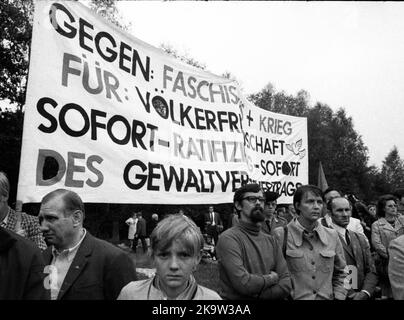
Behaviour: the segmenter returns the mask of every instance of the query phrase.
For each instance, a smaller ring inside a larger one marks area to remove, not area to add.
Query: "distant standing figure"
[[[135,212],[131,215],[133,216],[129,218],[124,222],[129,226],[128,233],[128,239],[130,244],[130,248],[133,250],[135,249],[133,246],[135,236],[136,232],[137,225],[138,219],[136,214]]]
[[[200,230],[192,220],[184,215],[174,214],[160,221],[151,234],[151,254],[156,270],[156,275],[149,279],[137,281],[133,281],[124,287],[118,297],[118,300],[219,300],[220,296],[212,290],[197,284],[196,280],[192,274],[196,269],[201,259],[201,252],[204,240]]]
[[[136,252],[136,248],[138,243],[139,238],[141,241],[144,254],[145,253],[147,253],[146,232],[146,225],[147,225],[146,221],[142,216],[142,212],[138,212],[137,215],[138,220],[137,224],[135,237],[134,242],[134,246],[133,251]]]
[[[205,213],[205,219],[206,233],[212,237],[213,237],[215,243],[215,247],[217,245],[219,233],[223,230],[223,226],[221,218],[219,213],[215,212],[213,206],[209,206],[209,212]]]

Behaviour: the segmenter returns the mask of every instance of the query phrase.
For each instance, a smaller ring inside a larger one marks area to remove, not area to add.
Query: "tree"
[[[205,71],[206,67],[206,63],[202,63],[197,60],[193,58],[187,53],[183,54],[179,53],[177,49],[176,49],[171,45],[167,43],[164,43],[160,44],[160,49],[161,49],[168,54],[190,65]]]
[[[6,172],[10,181],[10,193],[9,201],[12,206],[16,198],[22,137],[23,119],[22,107],[25,103],[26,85],[28,72],[30,43],[32,35],[32,29],[34,6],[32,0],[2,0],[0,4],[0,100],[6,100],[17,106],[17,110],[8,109],[0,111],[0,170]],[[91,9],[102,15],[119,27],[127,29],[120,21],[115,1],[109,0],[96,1],[92,0],[89,5]],[[95,227],[90,231],[98,235],[98,228],[109,218],[105,212],[109,213],[109,206],[99,205],[94,212],[101,212],[93,222]],[[24,209],[31,213],[38,212],[38,204],[27,204]],[[59,168],[50,160],[47,164],[49,170],[43,174],[48,175]]]
[[[274,86],[269,82],[260,92],[251,95],[247,98],[261,108],[274,112],[284,114],[303,117],[307,117],[308,135],[309,163],[309,183],[317,184],[318,164],[321,161],[329,184],[346,192],[353,193],[360,197],[366,197],[364,190],[366,186],[363,182],[369,179],[369,175],[372,171],[367,166],[368,157],[367,153],[368,151],[362,140],[361,136],[355,131],[352,118],[347,116],[344,109],[340,109],[335,113],[328,105],[317,102],[314,107],[310,107],[309,102],[309,95],[306,91],[301,90],[295,95],[286,94],[284,91],[277,92]]]
[[[284,91],[276,92],[275,88],[272,83],[268,83],[259,93],[248,95],[248,99],[255,104],[255,105],[272,112],[296,116],[306,116],[308,111],[308,107],[309,95],[306,91],[302,90],[298,92],[296,97],[286,94]]]
[[[9,198],[11,203],[15,201],[19,169],[21,147],[22,135],[23,114],[21,110],[14,111],[10,110],[3,111],[0,111],[0,171],[6,172],[10,181],[10,194]]]
[[[1,68],[0,73],[0,100],[7,99],[21,108],[25,101],[26,80],[28,72],[29,58],[28,56],[30,41],[32,33],[32,21],[33,5],[32,1],[14,0],[10,0],[0,2],[0,64]]]
[[[128,31],[131,25],[131,23],[127,23],[127,24],[122,23],[122,17],[119,13],[118,9],[116,6],[116,1],[114,0],[91,0],[91,2],[89,5],[90,9],[102,16],[123,30]]]
[[[404,184],[404,161],[400,157],[398,150],[396,146],[395,145],[391,151],[388,154],[383,162],[381,172],[381,176],[383,180],[387,183],[389,187],[387,191],[390,193],[396,189],[401,188]]]

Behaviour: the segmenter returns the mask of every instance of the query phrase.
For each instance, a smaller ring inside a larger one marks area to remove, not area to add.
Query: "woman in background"
[[[392,293],[390,283],[388,276],[388,247],[391,241],[404,233],[404,217],[400,216],[397,211],[397,199],[392,195],[384,195],[379,198],[377,205],[377,210],[378,220],[372,224],[371,233],[371,238],[373,247],[376,253],[375,263],[379,276],[379,282],[382,292],[382,299],[392,299]]]

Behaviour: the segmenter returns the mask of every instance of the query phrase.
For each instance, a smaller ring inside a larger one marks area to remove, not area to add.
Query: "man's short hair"
[[[85,214],[85,210],[84,205],[81,198],[80,197],[77,193],[69,190],[63,189],[58,189],[49,193],[43,197],[41,203],[46,203],[54,198],[59,197],[64,203],[64,213],[65,215],[69,215],[73,212],[77,210],[81,211],[83,215],[83,220],[84,222]]]
[[[294,207],[297,214],[300,215],[300,211],[297,207],[296,204],[301,202],[302,198],[303,200],[304,195],[310,192],[317,196],[321,197],[322,199],[323,194],[320,188],[314,185],[304,185],[297,188],[297,189],[294,195],[293,200]]]
[[[280,196],[277,192],[272,192],[274,191],[267,190],[265,193],[265,203],[276,201]]]
[[[347,200],[352,211],[352,207],[353,208],[351,203],[347,198],[340,196],[338,197],[337,197],[330,199],[330,201],[326,204],[327,208],[328,211],[329,209],[329,212],[332,212],[332,208],[333,206],[334,200],[339,199],[343,199]]]
[[[152,254],[153,256],[157,250],[162,251],[168,250],[170,248],[174,241],[180,241],[189,255],[194,256],[198,255],[201,251],[203,249],[204,239],[200,230],[191,219],[184,215],[176,214],[172,214],[160,221],[150,235]]]
[[[386,194],[379,197],[377,205],[377,216],[380,217],[385,217],[385,206],[387,202],[387,201],[392,200],[397,204],[397,198],[394,196],[390,194]]]
[[[246,184],[239,188],[235,191],[233,199],[233,203],[240,202],[244,196],[244,194],[249,192],[254,193],[256,193],[262,190],[259,184],[251,183],[253,184]]]
[[[7,176],[5,172],[1,171],[0,172],[0,194],[8,199],[9,195],[10,186],[8,177]]]
[[[337,192],[341,195],[342,195],[341,191],[333,187],[329,187],[322,193],[322,197],[324,201],[325,199],[325,195],[332,191],[336,191]]]

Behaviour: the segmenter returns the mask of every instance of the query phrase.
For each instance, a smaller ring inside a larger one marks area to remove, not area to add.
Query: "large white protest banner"
[[[180,204],[222,203],[231,202],[234,190],[249,180],[260,182],[264,187],[281,193],[280,201],[290,202],[297,186],[307,183],[308,176],[307,129],[306,119],[271,113],[249,103],[241,94],[237,82],[220,77],[184,64],[152,46],[124,32],[96,15],[80,3],[37,1],[35,10],[22,146],[17,200],[24,202],[38,202],[47,193],[58,188],[65,188],[78,192],[85,202]]]

